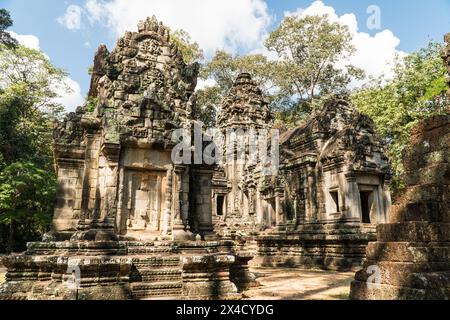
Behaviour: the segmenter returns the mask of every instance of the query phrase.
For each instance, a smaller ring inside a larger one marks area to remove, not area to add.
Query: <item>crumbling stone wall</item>
[[[422,121],[413,129],[409,145],[403,156],[407,189],[393,208],[389,223],[378,226],[377,241],[370,243],[367,249],[367,259],[362,270],[357,272],[351,286],[351,299],[406,299],[410,300],[435,299],[449,299],[450,268],[449,264],[450,218],[450,113],[431,117]],[[447,44],[443,57],[446,65],[450,67],[450,34],[446,34],[445,39]]]

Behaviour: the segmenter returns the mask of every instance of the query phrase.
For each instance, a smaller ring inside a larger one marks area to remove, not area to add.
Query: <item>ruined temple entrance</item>
[[[367,224],[371,223],[371,216],[370,218],[373,199],[373,192],[369,191],[361,191],[360,193],[361,211],[362,219],[362,223],[367,223]]]
[[[162,231],[163,209],[165,189],[166,187],[166,173],[158,171],[149,171],[127,170],[125,174],[125,190],[123,206],[123,212],[127,212],[127,231],[143,231],[158,232]]]
[[[217,196],[216,215],[219,216],[223,216],[224,212],[225,196],[223,195],[219,195]]]

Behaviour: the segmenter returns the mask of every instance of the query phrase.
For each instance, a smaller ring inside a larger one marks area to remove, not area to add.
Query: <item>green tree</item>
[[[15,162],[0,171],[0,225],[9,226],[6,251],[10,252],[25,249],[24,244],[28,239],[24,235],[30,235],[34,237],[41,236],[47,229],[50,224],[54,205],[56,180],[54,173],[38,168],[35,164],[28,162]],[[16,241],[18,236],[24,241]],[[20,234],[17,234],[17,230],[21,230]]]
[[[402,152],[408,145],[411,129],[418,121],[436,114],[445,113],[448,102],[446,80],[446,68],[442,62],[440,45],[436,43],[430,43],[427,47],[409,55],[398,61],[394,69],[395,74],[392,80],[386,81],[382,78],[376,80],[368,86],[352,95],[353,102],[360,111],[367,114],[374,120],[378,132],[385,141],[388,147],[388,154],[391,160],[394,173],[393,187],[395,192],[403,186],[402,177],[403,173]]]
[[[273,63],[269,61],[265,56],[259,54],[243,55],[233,55],[223,51],[217,51],[211,60],[205,63],[202,67],[200,77],[204,80],[213,80],[213,84],[197,91],[198,99],[199,119],[207,125],[212,127],[215,123],[215,117],[222,99],[231,88],[238,75],[244,72],[250,73],[254,81],[268,94],[270,90],[273,86],[271,81],[273,69]]]
[[[317,100],[331,94],[348,94],[348,86],[352,79],[361,79],[365,76],[363,71],[352,65],[337,67],[338,63],[344,61],[355,51],[351,43],[352,38],[347,26],[334,22],[330,22],[327,15],[321,16],[309,16],[303,17],[289,16],[284,19],[279,27],[271,33],[266,41],[266,46],[269,50],[277,52],[279,58],[273,80],[279,91],[277,100],[284,106],[284,110],[292,111],[299,116],[308,116],[316,104]]]
[[[0,45],[4,45],[8,47],[9,48],[13,48],[17,46],[18,44],[17,40],[12,37],[11,36],[6,30],[7,29],[13,25],[13,22],[11,18],[10,13],[6,10],[2,8],[0,8]]]
[[[54,98],[58,97],[57,90],[62,89],[69,90],[64,82],[65,73],[52,65],[48,58],[38,51],[21,46],[11,50],[4,46],[0,53],[0,99],[0,151],[7,163],[11,163],[18,159],[23,159],[51,167],[52,153],[51,147],[52,129],[52,124],[55,119],[61,116],[64,108],[59,104],[54,102]]]
[[[8,243],[7,248],[0,248],[0,250],[24,250],[26,241],[33,241],[38,239],[46,229],[52,216],[52,208],[54,204],[55,180],[52,151],[52,136],[53,122],[61,115],[63,107],[53,101],[62,89],[68,89],[64,82],[65,73],[51,64],[47,57],[38,51],[21,46],[11,48],[3,44],[0,47],[0,116],[0,238],[3,243]]]
[[[178,48],[181,52],[183,56],[184,61],[186,64],[190,64],[203,61],[204,59],[203,51],[199,47],[198,43],[192,41],[191,37],[185,30],[179,29],[170,34],[171,40],[176,44]]]

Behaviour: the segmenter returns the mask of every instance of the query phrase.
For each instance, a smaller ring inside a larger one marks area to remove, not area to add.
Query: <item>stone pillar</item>
[[[284,226],[286,221],[285,217],[283,199],[284,193],[283,195],[283,190],[277,189],[275,192],[275,210],[276,222],[276,226],[279,228]]]
[[[295,223],[295,227],[296,227],[301,223],[300,218],[299,210],[298,206],[299,200],[298,201],[298,196],[299,195],[295,194],[293,196],[293,203],[294,219],[293,219]]]
[[[172,232],[171,228],[172,206],[172,200],[173,176],[173,172],[172,168],[167,171],[166,180],[165,206],[164,209],[164,218],[163,223],[164,221],[163,233],[164,235],[168,235]]]
[[[123,166],[120,166],[119,170],[118,187],[118,196],[117,207],[116,226],[116,230],[118,233],[122,235],[126,234],[127,226],[127,217],[125,216],[125,212],[123,212],[123,204],[125,197],[124,191],[125,189],[125,170]]]
[[[384,203],[384,193],[382,185],[378,185],[378,186],[376,194],[377,198],[377,224],[386,223],[387,223],[387,218]]]
[[[345,193],[342,187],[340,186],[338,191],[339,203],[339,208],[338,208],[341,215],[346,211],[346,200]]]
[[[187,168],[183,166],[175,166],[175,198],[174,215],[172,231],[173,239],[176,240],[194,240],[194,235],[189,231],[188,212],[189,211],[188,194],[189,190],[185,190],[185,186],[189,184],[189,182],[184,180],[189,180],[189,176],[187,172]]]
[[[86,134],[85,137],[86,148],[85,155],[85,163],[83,173],[81,208],[80,217],[78,228],[80,230],[84,230],[89,228],[88,223],[88,219],[90,218],[89,211],[90,195],[91,191],[90,176],[91,169],[90,167],[92,147],[95,141],[95,134]]]
[[[306,175],[306,221],[309,222],[314,221],[316,217],[315,216],[315,209],[313,196],[314,182],[314,171],[312,166],[309,165],[307,166]]]
[[[217,194],[214,193],[212,201],[212,205],[211,210],[213,216],[217,216],[217,208],[218,198]]]
[[[202,235],[206,235],[213,234],[213,226],[211,204],[211,192],[212,187],[211,185],[213,173],[213,170],[208,168],[193,168],[194,185],[195,187],[194,191],[196,218],[198,222],[199,226],[199,231]]]
[[[105,162],[104,173],[105,174],[104,181],[105,194],[104,198],[100,201],[105,202],[102,206],[103,211],[100,216],[101,216],[100,223],[103,228],[113,229],[116,220],[118,209],[118,199],[116,198],[118,193],[120,173],[120,169],[119,160],[121,148],[119,144],[103,144],[101,149],[102,151],[102,158]]]
[[[259,191],[257,191],[256,194],[256,205],[255,203],[256,208],[257,222],[259,225],[265,225],[264,218],[264,210],[262,200],[263,202],[261,195]]]
[[[356,176],[352,173],[346,174],[347,185],[345,189],[345,200],[346,206],[348,213],[348,217],[361,220],[362,218],[361,208],[360,195],[359,188],[356,180]]]
[[[384,211],[385,218],[386,220],[386,224],[389,220],[391,207],[392,206],[391,195],[389,188],[390,181],[386,180],[385,179],[384,184],[382,190],[382,196]]]

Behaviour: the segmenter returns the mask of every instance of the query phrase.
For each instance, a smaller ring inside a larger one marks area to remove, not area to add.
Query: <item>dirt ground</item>
[[[349,298],[350,284],[354,277],[355,272],[340,272],[316,270],[306,270],[283,268],[256,268],[251,270],[257,277],[257,281],[263,286],[249,290],[244,293],[246,299],[253,300],[346,300]]]
[[[4,282],[5,280],[6,269],[2,267],[0,267],[0,284]]]
[[[258,268],[250,270],[257,276],[257,281],[263,286],[244,292],[245,299],[250,300],[347,300],[349,296],[350,283],[354,277],[354,272],[341,272],[314,270],[306,270],[283,268]],[[0,266],[0,284],[5,281],[5,277],[6,269]]]

